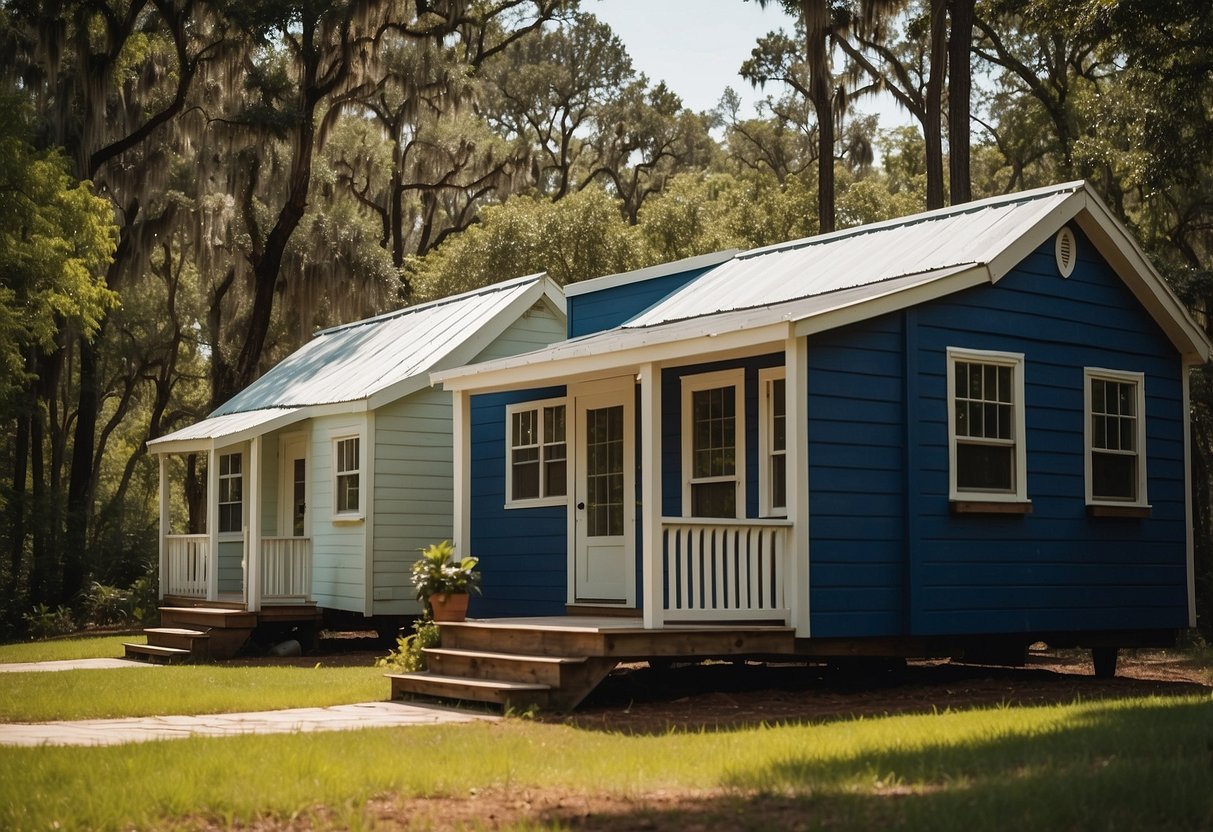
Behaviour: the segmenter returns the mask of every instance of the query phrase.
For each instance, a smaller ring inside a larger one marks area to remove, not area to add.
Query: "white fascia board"
[[[1086,206],[1086,187],[1074,192],[1012,241],[998,254],[989,261],[989,266],[992,282],[996,282],[1012,270],[1039,247],[1051,238]]]
[[[923,281],[907,285],[899,281],[891,284],[888,291],[876,296],[869,296],[834,309],[800,319],[795,324],[793,332],[798,337],[823,332],[931,301],[969,288],[993,282],[988,267],[980,264],[956,268],[942,276],[936,273],[925,275]]]
[[[1184,305],[1174,293],[1133,238],[1094,192],[1087,191],[1085,209],[1077,215],[1077,222],[1129,289],[1165,332],[1190,365],[1208,362],[1213,347],[1204,331],[1192,318]]]
[[[480,394],[524,387],[567,383],[582,378],[598,377],[606,373],[634,373],[645,363],[665,364],[688,358],[708,361],[723,353],[760,353],[769,349],[779,349],[788,335],[789,323],[781,321],[757,327],[728,328],[720,331],[710,330],[671,338],[667,327],[624,331],[615,339],[596,339],[581,350],[571,349],[554,358],[548,349],[515,357],[524,360],[487,370],[481,365],[459,369],[459,375],[433,374],[434,381],[448,390],[463,390]]]
[[[173,454],[202,452],[246,442],[253,437],[270,434],[282,428],[310,418],[351,413],[366,412],[368,402],[363,399],[356,401],[304,407],[283,410],[283,415],[232,433],[216,437],[198,437],[174,441],[170,438],[151,440],[146,444],[150,454]]]
[[[371,395],[368,399],[368,409],[373,410],[432,385],[431,376],[434,371],[466,365],[504,333],[514,323],[538,302],[547,301],[563,318],[566,314],[564,303],[559,288],[551,279],[544,275],[456,347],[435,361],[427,371],[399,381]]]
[[[652,279],[682,272],[714,266],[732,259],[740,252],[736,248],[691,257],[627,272],[612,274],[571,284],[564,288],[564,294],[571,297]]]

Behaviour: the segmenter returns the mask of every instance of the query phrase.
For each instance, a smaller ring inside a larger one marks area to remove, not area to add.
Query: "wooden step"
[[[257,614],[245,610],[215,607],[160,607],[161,623],[163,627],[179,627],[246,628],[253,629],[257,623]]]
[[[508,624],[498,621],[488,622],[466,621],[462,622],[441,622],[440,627],[443,647],[465,650],[521,654],[531,656],[603,656],[604,637],[593,629]]]
[[[475,679],[455,676],[444,676],[427,671],[422,673],[385,674],[391,681],[391,698],[396,699],[411,695],[458,701],[471,701],[497,704],[506,709],[522,709],[547,706],[550,689],[548,685],[496,680]]]
[[[209,653],[210,633],[194,629],[172,628],[161,627],[159,628],[144,628],[150,645],[164,647],[169,647],[189,650],[195,659],[209,659]]]
[[[539,684],[557,687],[561,685],[567,669],[586,664],[588,657],[540,656],[449,648],[427,648],[423,650],[429,670],[438,675]]]
[[[147,644],[124,643],[125,658],[161,664],[168,664],[188,661],[191,657],[191,652],[185,649]]]

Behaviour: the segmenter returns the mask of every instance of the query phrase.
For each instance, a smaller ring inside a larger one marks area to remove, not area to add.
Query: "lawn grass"
[[[466,798],[480,790],[561,790],[638,800],[662,790],[685,791],[695,799],[667,808],[624,802],[615,828],[763,828],[772,824],[771,807],[779,806],[798,827],[1016,830],[1213,829],[1213,699],[1203,696],[1000,709],[656,736],[626,736],[523,721],[340,733],[183,740],[106,748],[0,749],[0,829],[112,829],[173,827],[209,821],[225,827],[270,818],[340,828],[365,828],[376,819],[365,808],[367,799],[383,795],[407,810],[407,799],[418,795]],[[550,828],[554,818],[527,819],[526,828]]]
[[[146,668],[0,673],[0,722],[30,722],[75,719],[225,713],[319,706],[381,700],[389,696],[389,686],[382,669],[371,667],[236,667],[217,665],[193,665]]]
[[[140,635],[111,635],[71,638],[7,644],[0,644],[0,663],[19,663],[97,658],[118,658],[123,656],[123,642],[146,643],[146,636]]]

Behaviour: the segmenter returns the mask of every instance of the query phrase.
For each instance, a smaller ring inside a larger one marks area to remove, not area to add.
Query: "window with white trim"
[[[950,497],[954,500],[977,501],[1026,502],[1026,469],[1023,354],[967,350],[948,348],[948,404]]]
[[[231,453],[218,455],[218,532],[223,533],[241,532],[243,528],[242,467],[242,453]]]
[[[336,515],[350,515],[357,516],[361,515],[360,487],[361,469],[360,446],[360,436],[335,438],[333,442],[335,510]]]
[[[516,404],[507,407],[506,424],[506,506],[530,506],[548,504],[564,504],[567,493],[567,407],[564,399]]]
[[[759,374],[760,394],[760,501],[761,511],[764,516],[787,516],[787,477],[786,374],[784,367],[762,369]]]
[[[692,517],[744,517],[745,432],[744,427],[744,370],[737,369],[682,377],[683,472],[684,476],[683,514]]]
[[[1089,504],[1146,505],[1145,419],[1144,414],[1144,374],[1094,368],[1084,368],[1086,471],[1086,499]]]

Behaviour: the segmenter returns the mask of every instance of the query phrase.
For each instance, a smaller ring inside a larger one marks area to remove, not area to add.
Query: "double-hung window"
[[[336,515],[360,516],[360,476],[361,472],[360,437],[354,436],[334,439],[335,509]]]
[[[760,505],[763,516],[787,516],[787,456],[786,393],[785,368],[779,367],[761,370],[759,375],[760,391]]]
[[[1146,507],[1146,479],[1144,396],[1144,374],[1092,368],[1085,368],[1084,373],[1086,467],[1086,502],[1091,505],[1110,504]]]
[[[744,425],[744,370],[736,369],[683,377],[682,381],[683,465],[683,511],[687,517],[744,517],[745,430]]]
[[[949,348],[948,353],[948,404],[950,497],[954,501],[999,502],[1026,502],[1026,469],[1023,354],[967,350]]]
[[[242,453],[237,453],[219,454],[218,493],[218,532],[223,533],[241,532],[243,528],[242,495]]]
[[[507,446],[506,483],[507,505],[526,506],[564,503],[567,495],[567,447],[566,404],[563,399],[512,405],[507,408],[506,441]]]

